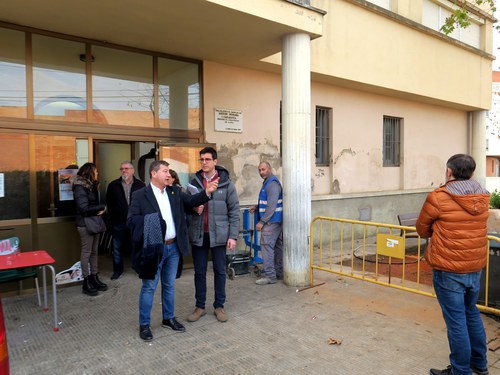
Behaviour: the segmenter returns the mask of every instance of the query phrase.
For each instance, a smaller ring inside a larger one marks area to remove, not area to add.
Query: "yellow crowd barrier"
[[[435,297],[432,282],[432,270],[423,257],[427,241],[415,233],[416,227],[318,216],[312,220],[310,230],[311,235],[310,246],[310,285],[314,286],[314,271],[325,271],[427,296]],[[486,313],[500,315],[500,309],[491,306],[489,299],[490,273],[489,255],[490,251],[490,241],[500,241],[500,237],[488,236],[488,253],[486,267],[483,271],[483,277],[478,306],[479,310]]]

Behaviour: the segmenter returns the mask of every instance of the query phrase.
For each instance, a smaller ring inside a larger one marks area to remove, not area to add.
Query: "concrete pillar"
[[[309,284],[309,244],[311,213],[311,91],[310,64],[310,36],[298,33],[285,36],[282,43],[282,129],[283,159],[284,219],[283,229],[284,247],[284,280],[287,285],[296,286],[305,286]]]
[[[486,125],[487,111],[483,110],[472,112],[472,128],[471,135],[472,133],[471,148],[471,155],[474,159],[476,163],[476,169],[473,177],[484,187],[486,182]]]

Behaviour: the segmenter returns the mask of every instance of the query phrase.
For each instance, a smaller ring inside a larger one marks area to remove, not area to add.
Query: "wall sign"
[[[215,131],[234,132],[241,133],[243,130],[243,115],[242,111],[238,110],[214,108],[215,122]]]

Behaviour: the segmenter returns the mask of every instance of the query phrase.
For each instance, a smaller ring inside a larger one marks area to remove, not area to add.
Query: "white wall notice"
[[[243,115],[242,111],[238,110],[214,108],[215,120],[215,131],[234,132],[241,133],[243,130]]]

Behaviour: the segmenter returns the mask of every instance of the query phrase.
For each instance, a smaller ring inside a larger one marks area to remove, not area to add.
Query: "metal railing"
[[[369,282],[431,297],[435,297],[432,282],[432,270],[423,257],[425,246],[424,239],[415,236],[415,227],[397,225],[327,217],[319,217],[312,219],[310,230],[311,235],[310,246],[310,286],[314,285],[314,270],[325,271]],[[478,308],[482,312],[500,315],[500,309],[490,306],[489,301],[490,269],[490,241],[500,241],[500,237],[488,236],[488,253],[486,265],[483,275],[482,289],[480,293]]]

